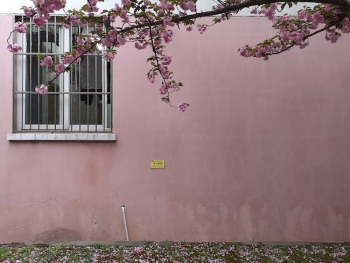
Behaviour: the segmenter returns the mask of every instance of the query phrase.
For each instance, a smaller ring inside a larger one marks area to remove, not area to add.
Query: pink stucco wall
[[[341,241],[350,240],[350,75],[349,36],[344,37],[336,44],[330,44],[318,36],[306,50],[295,50],[280,56],[273,57],[268,61],[241,58],[236,52],[239,47],[247,43],[253,44],[272,34],[269,22],[263,18],[235,18],[210,30],[203,35],[177,31],[175,40],[167,50],[174,56],[173,69],[178,79],[187,85],[172,99],[179,102],[186,101],[192,105],[187,112],[182,114],[162,103],[156,85],[149,84],[145,75],[148,69],[146,62],[147,52],[135,50],[132,46],[121,48],[114,69],[114,131],[118,137],[118,142],[8,142],[5,135],[11,131],[12,113],[12,55],[3,50],[0,57],[1,76],[0,145],[0,242],[51,240],[56,241],[88,240],[101,241],[126,240],[120,205],[126,205],[130,240],[242,241]],[[1,16],[0,42],[4,44],[11,27],[12,16]],[[149,166],[152,159],[165,159],[166,169],[152,171]]]

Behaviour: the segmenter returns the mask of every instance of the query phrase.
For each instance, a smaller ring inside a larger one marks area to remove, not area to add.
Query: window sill
[[[108,133],[10,133],[6,135],[8,141],[116,141],[116,134]]]

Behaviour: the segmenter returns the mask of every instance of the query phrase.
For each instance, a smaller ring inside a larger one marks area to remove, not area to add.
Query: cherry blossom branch
[[[183,112],[189,104],[181,102],[177,107],[170,103],[170,94],[180,89],[183,83],[175,81],[169,67],[172,61],[171,56],[166,56],[163,52],[167,43],[171,42],[174,33],[171,27],[185,25],[187,31],[191,31],[193,25],[197,26],[198,32],[202,35],[208,27],[229,19],[234,14],[243,9],[252,7],[251,13],[266,15],[273,23],[273,27],[278,30],[278,35],[263,42],[253,47],[247,45],[239,49],[240,54],[245,57],[262,57],[267,60],[269,56],[279,54],[288,50],[295,46],[303,48],[309,44],[308,39],[326,30],[326,39],[335,43],[342,33],[350,33],[349,17],[350,11],[350,0],[287,0],[279,2],[275,0],[217,0],[211,11],[204,11],[198,12],[196,6],[197,0],[162,0],[158,2],[152,2],[148,0],[121,0],[121,5],[116,3],[114,9],[106,10],[101,13],[103,22],[107,26],[106,31],[96,28],[93,33],[94,42],[89,36],[77,35],[77,43],[76,50],[62,56],[55,68],[53,79],[47,83],[51,84],[60,74],[72,69],[72,65],[76,63],[85,55],[96,51],[96,47],[99,43],[106,49],[103,55],[106,61],[114,59],[118,49],[127,42],[134,42],[137,49],[144,49],[150,44],[153,54],[147,61],[151,63],[151,68],[147,74],[149,81],[153,83],[158,74],[162,79],[162,84],[159,90],[161,95],[167,95],[161,99]],[[65,7],[66,0],[48,0],[44,1],[34,1],[36,9],[24,7],[25,16],[33,18],[34,25],[40,27],[47,23],[52,13]],[[62,24],[66,29],[76,24],[83,27],[96,23],[95,15],[98,11],[97,3],[104,0],[88,0],[86,4],[79,10],[68,11]],[[276,11],[282,11],[287,4],[290,8],[295,3],[318,3],[313,9],[306,7],[298,13],[297,18],[286,15],[276,18]],[[195,24],[198,18],[214,17],[211,25]],[[40,61],[42,66],[53,66],[52,57],[47,56]],[[15,30],[21,33],[27,32],[25,23],[19,24],[15,23]],[[19,45],[8,43],[8,51],[16,52],[20,49]],[[47,86],[39,84],[37,92],[44,95],[47,91]],[[117,27],[109,26],[114,24],[118,17],[121,21],[121,26]],[[326,24],[322,29],[317,30],[318,24]]]
[[[81,55],[75,57],[73,61],[71,62],[66,66],[65,65],[64,73],[65,72],[70,70],[71,66],[77,63],[81,60],[81,58],[88,54],[93,50],[94,50],[97,44],[98,43],[95,43],[91,44],[91,46],[92,47],[87,50],[83,52],[85,53]],[[55,75],[51,80],[47,82],[47,86],[48,86],[55,81],[60,74],[64,72],[62,72],[52,72],[56,74]]]
[[[345,8],[350,10],[350,0],[302,0],[298,1],[292,0],[279,1],[273,0],[247,0],[249,1],[242,2],[238,4],[234,4],[217,10],[201,12],[180,17],[172,18],[171,21],[173,23],[178,23],[199,18],[208,17],[224,14],[228,12],[237,11],[254,6],[258,6],[268,4],[279,2],[280,3],[296,3],[294,2],[303,3],[316,3],[337,5]],[[122,29],[118,32],[125,33],[133,30],[142,28],[144,27],[161,25],[163,24],[163,20],[145,23],[133,26]]]
[[[331,23],[323,28],[307,35],[303,38],[304,41],[309,38],[326,30],[336,25],[342,21],[346,16],[345,14],[341,14],[343,15],[335,22]],[[290,51],[291,48],[296,45],[295,41],[294,43],[290,45],[284,49],[277,52],[276,52],[267,53],[263,54],[267,56],[280,54],[286,51]]]

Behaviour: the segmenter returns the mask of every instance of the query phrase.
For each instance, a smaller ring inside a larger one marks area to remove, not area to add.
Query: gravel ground
[[[302,245],[270,244],[268,245],[259,243],[251,244],[207,243],[180,243],[166,242],[160,243],[148,242],[144,242],[145,245],[133,246],[128,246],[117,244],[102,244],[84,245],[80,246],[76,245],[62,245],[50,246],[41,244],[18,247],[3,244],[0,248],[0,263],[49,262],[123,262],[128,263],[137,262],[141,263],[162,262],[180,263],[191,262],[219,263],[228,262],[266,263],[281,262],[289,263],[298,262],[296,263],[320,262],[324,263],[331,262],[341,262],[350,263],[350,244],[345,243],[341,244],[311,244]]]

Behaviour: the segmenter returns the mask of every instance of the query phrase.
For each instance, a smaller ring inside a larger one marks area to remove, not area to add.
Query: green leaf
[[[86,11],[87,7],[87,4],[86,4],[82,6],[81,9],[81,10]]]

